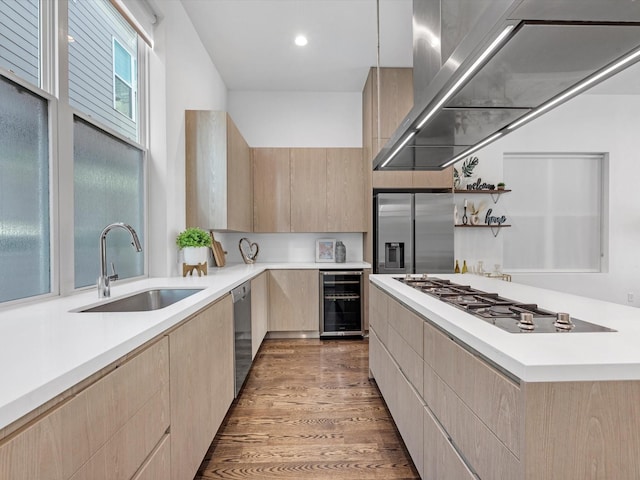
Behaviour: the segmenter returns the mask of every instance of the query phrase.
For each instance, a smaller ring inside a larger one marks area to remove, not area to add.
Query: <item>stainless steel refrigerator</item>
[[[374,273],[453,273],[454,265],[454,202],[452,193],[377,193],[374,197],[375,212],[374,219],[375,238],[374,245]]]

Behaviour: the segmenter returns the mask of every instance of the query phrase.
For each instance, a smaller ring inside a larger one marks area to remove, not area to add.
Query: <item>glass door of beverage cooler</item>
[[[335,336],[363,336],[362,313],[362,271],[320,271],[320,335],[324,337]]]

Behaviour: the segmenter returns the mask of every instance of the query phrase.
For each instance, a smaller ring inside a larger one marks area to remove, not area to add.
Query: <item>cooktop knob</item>
[[[533,319],[533,314],[526,312],[520,312],[520,320],[517,325],[521,330],[526,331],[534,331],[535,327]]]
[[[559,312],[558,311],[556,320],[554,323],[555,329],[564,330],[569,330],[573,329],[575,325],[572,321],[569,313]]]

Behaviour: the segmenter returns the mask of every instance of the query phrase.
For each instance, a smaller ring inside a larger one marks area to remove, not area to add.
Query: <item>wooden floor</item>
[[[366,340],[265,340],[260,350],[244,387],[213,442],[200,468],[196,479],[378,479],[419,479],[374,382],[368,381],[368,344]]]

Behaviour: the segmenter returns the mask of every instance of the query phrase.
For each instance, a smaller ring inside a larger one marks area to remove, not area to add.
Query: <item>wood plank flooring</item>
[[[357,480],[380,479],[411,480],[419,478],[376,387],[368,378],[368,340],[264,340],[246,383],[215,438],[196,476],[196,480],[213,479],[342,479]]]

